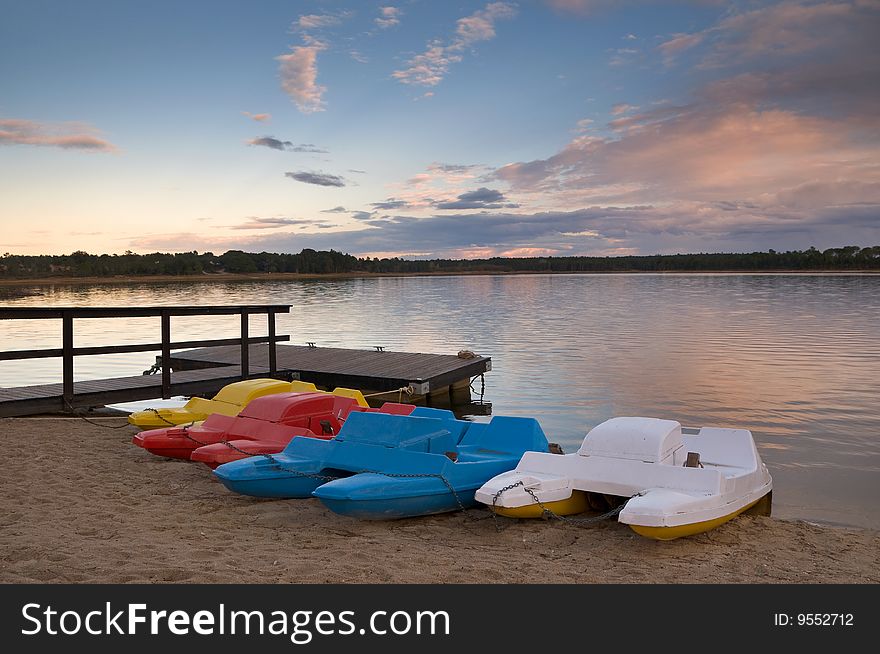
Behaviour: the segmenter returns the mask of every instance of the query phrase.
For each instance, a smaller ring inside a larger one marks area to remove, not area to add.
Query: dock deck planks
[[[422,395],[479,375],[491,370],[491,358],[478,356],[468,359],[456,355],[432,354],[319,347],[312,348],[305,346],[277,345],[277,364],[279,368],[296,372],[301,380],[330,388],[340,386],[380,392],[397,390],[402,387],[413,386],[413,392]],[[229,365],[240,360],[240,346],[231,346],[196,349],[171,354],[172,369],[185,370],[208,365]],[[253,344],[249,349],[250,360],[254,365],[268,366],[267,347]]]

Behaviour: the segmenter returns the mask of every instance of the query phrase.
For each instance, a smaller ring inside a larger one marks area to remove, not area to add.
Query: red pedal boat
[[[270,395],[252,400],[237,416],[232,417],[213,413],[202,424],[172,427],[143,431],[133,437],[133,443],[159,456],[202,461],[212,467],[253,454],[281,452],[294,436],[328,439],[333,438],[350,412],[378,412],[408,414],[415,408],[411,405],[387,403],[380,409],[360,407],[355,399],[319,392],[295,392]],[[202,451],[196,456],[197,449]]]

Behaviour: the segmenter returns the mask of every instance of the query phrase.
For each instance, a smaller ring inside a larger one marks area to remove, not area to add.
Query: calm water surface
[[[170,304],[292,303],[292,314],[279,317],[278,332],[291,335],[291,343],[344,347],[444,353],[468,349],[493,358],[493,371],[486,376],[486,399],[493,403],[495,415],[536,416],[549,437],[574,452],[588,429],[613,415],[642,415],[674,419],[691,426],[725,426],[751,429],[774,479],[774,516],[880,529],[880,275],[675,275],[567,275],[414,277],[320,281],[27,286],[35,295],[0,301],[6,306],[128,306]],[[158,340],[159,318],[75,321],[76,346],[145,342]],[[1,321],[0,350],[60,346],[60,321]],[[138,374],[152,365],[154,353],[77,358],[76,379]],[[61,381],[59,360],[0,362],[0,387]],[[237,317],[172,318],[172,338],[231,337],[237,335]],[[265,335],[265,317],[252,317],[251,332]]]

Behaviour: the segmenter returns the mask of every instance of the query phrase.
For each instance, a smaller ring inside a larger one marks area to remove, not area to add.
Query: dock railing
[[[166,398],[171,396],[171,349],[178,349],[241,345],[241,375],[244,380],[249,376],[249,344],[268,343],[269,376],[274,376],[277,371],[276,343],[290,340],[289,335],[276,335],[275,317],[277,313],[289,313],[291,305],[259,305],[209,306],[166,306],[123,308],[105,307],[58,307],[48,308],[26,307],[0,307],[0,320],[43,319],[60,319],[62,323],[62,348],[55,348],[5,351],[0,352],[0,361],[61,357],[63,397],[66,406],[71,407],[74,395],[74,356],[155,351],[161,351],[161,376],[162,395]],[[83,347],[74,347],[74,319],[152,317],[161,317],[161,341],[152,343]],[[173,342],[171,338],[171,316],[199,316],[203,315],[241,315],[240,338],[190,340]],[[264,337],[249,337],[248,322],[249,315],[267,315],[268,335]]]

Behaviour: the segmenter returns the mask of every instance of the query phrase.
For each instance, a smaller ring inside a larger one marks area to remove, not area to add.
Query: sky
[[[131,0],[0,1],[0,253],[37,254],[206,251],[297,252],[305,248],[330,249],[369,257],[456,258],[766,251],[880,245],[880,0],[808,0],[720,2],[712,0],[521,0],[517,2],[320,0],[204,0],[135,2]]]

